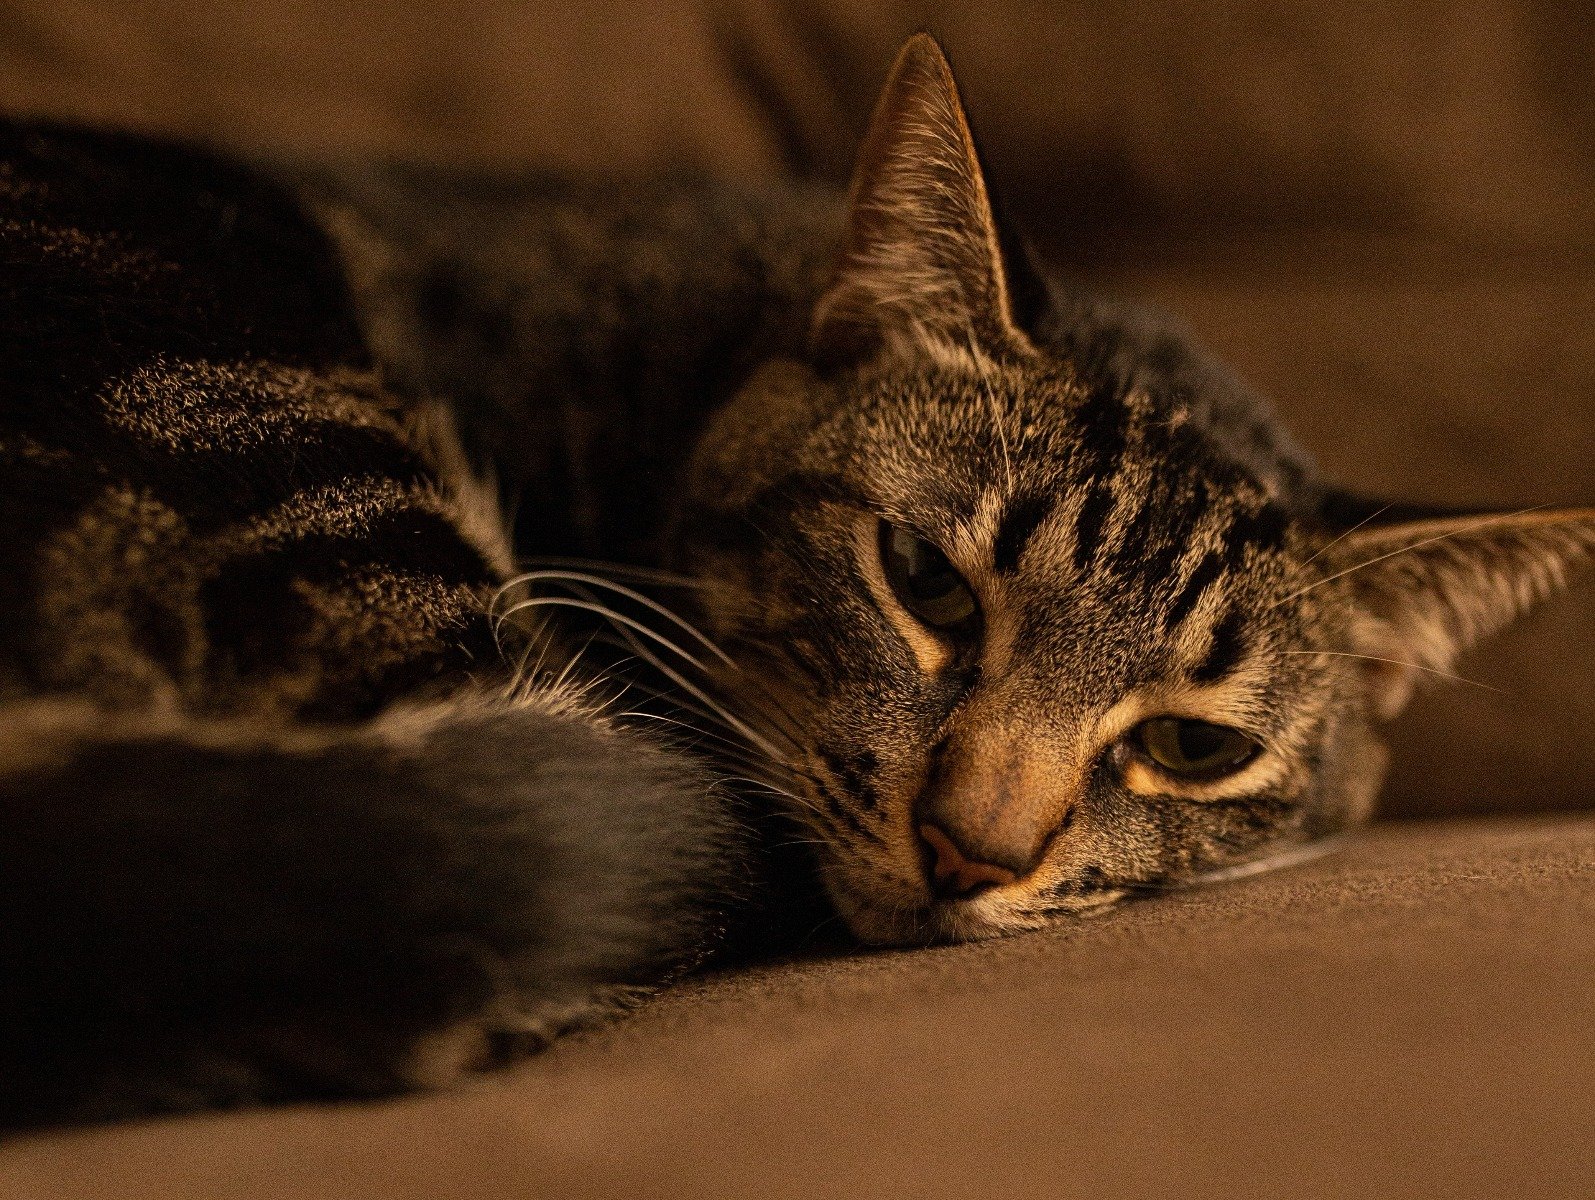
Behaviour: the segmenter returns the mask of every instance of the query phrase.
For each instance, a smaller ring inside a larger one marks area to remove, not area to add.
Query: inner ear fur
[[[1388,511],[1341,535],[1320,557],[1348,594],[1353,607],[1353,652],[1368,656],[1374,711],[1387,718],[1403,709],[1421,672],[1448,672],[1458,656],[1564,585],[1572,572],[1595,558],[1595,507],[1387,519]]]
[[[813,327],[813,354],[823,364],[847,363],[892,350],[973,354],[995,359],[1035,352],[1016,322],[1002,238],[958,91],[946,58],[933,37],[919,33],[902,47],[876,108],[857,163],[850,195],[847,231],[834,278],[816,308]]]

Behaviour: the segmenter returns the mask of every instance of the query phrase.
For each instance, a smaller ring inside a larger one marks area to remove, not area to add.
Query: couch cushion
[[[347,150],[350,146],[604,168],[695,164],[753,174],[777,170],[787,148],[832,173],[844,167],[892,53],[910,31],[928,27],[946,40],[995,163],[1034,208],[1065,197],[1108,219],[1196,226],[1208,220],[1390,225],[1517,246],[1595,241],[1595,116],[1586,87],[1595,16],[1577,0],[1518,0],[1482,5],[1352,0],[1304,5],[1276,0],[1194,6],[1179,0],[1104,0],[1066,5],[1010,0],[978,5],[942,0],[865,6],[845,0],[587,0],[489,0],[463,7],[430,0],[385,0],[379,10],[337,12],[307,0],[225,0],[198,8],[185,0],[77,0],[67,5],[12,7],[0,49],[0,105],[277,145]]]
[[[363,1107],[263,1112],[28,1138],[0,1151],[0,1194],[25,1200],[115,1196],[120,1200],[520,1197],[1088,1197],[1167,1194],[1189,1197],[1564,1197],[1586,1193],[1595,1172],[1595,1028],[1587,1009],[1595,978],[1595,815],[1385,826],[1361,835],[1336,856],[1266,876],[1131,905],[1092,920],[1006,941],[913,952],[846,954],[724,975],[680,987],[635,1013],[464,1092]]]

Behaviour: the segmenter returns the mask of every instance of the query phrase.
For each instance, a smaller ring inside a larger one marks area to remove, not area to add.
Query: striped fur
[[[730,798],[700,765],[612,725],[558,688],[513,686],[514,627],[495,630],[488,606],[513,562],[495,500],[466,472],[447,412],[383,388],[327,242],[280,187],[203,153],[102,136],[0,125],[0,849],[0,1126],[96,1119],[242,1103],[379,1094],[442,1082],[500,1059],[702,955],[743,862]]]

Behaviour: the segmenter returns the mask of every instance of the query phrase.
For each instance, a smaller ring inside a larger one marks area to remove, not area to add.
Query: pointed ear
[[[887,349],[974,353],[997,359],[1035,351],[1014,322],[996,219],[951,70],[937,42],[927,34],[917,34],[902,47],[877,107],[854,174],[845,242],[834,280],[816,307],[812,344],[817,359],[828,364],[855,362]]]
[[[1564,584],[1569,573],[1595,556],[1595,508],[1424,518],[1353,528],[1323,553],[1332,577],[1342,579],[1352,598],[1354,652],[1395,663],[1368,662],[1375,712],[1388,719],[1403,709],[1421,672],[1447,672],[1459,654],[1503,626]]]

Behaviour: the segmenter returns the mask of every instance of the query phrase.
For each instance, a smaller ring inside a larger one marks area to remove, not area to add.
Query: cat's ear
[[[875,112],[857,164],[851,191],[846,238],[834,279],[816,307],[812,343],[816,358],[825,363],[854,362],[885,350],[978,355],[998,359],[1035,352],[1015,321],[1010,285],[1004,265],[1003,241],[951,70],[937,42],[927,34],[917,34],[900,51]]]
[[[1457,656],[1563,585],[1571,571],[1595,558],[1595,507],[1477,515],[1417,517],[1393,521],[1372,518],[1337,538],[1320,558],[1348,590],[1353,605],[1352,652],[1366,656],[1374,710],[1386,719],[1404,708],[1421,673],[1449,671]]]

